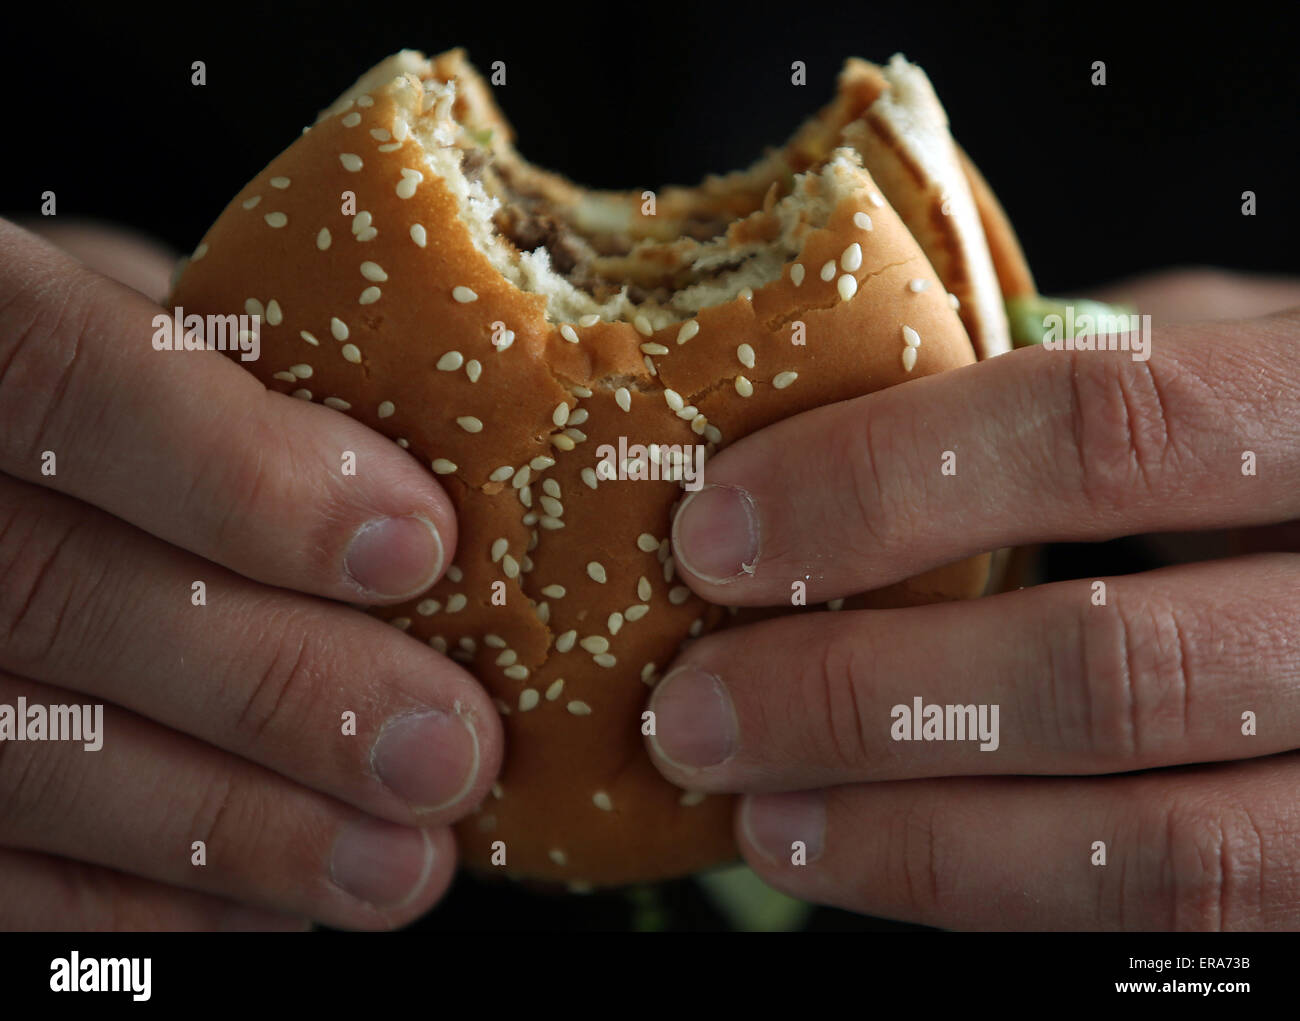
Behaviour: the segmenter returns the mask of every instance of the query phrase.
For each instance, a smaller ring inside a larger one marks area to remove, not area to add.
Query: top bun
[[[473,867],[568,884],[574,889],[680,875],[734,857],[731,798],[683,792],[660,778],[642,747],[641,716],[648,694],[685,639],[744,619],[698,598],[677,579],[667,536],[683,484],[672,447],[709,455],[759,428],[800,412],[976,361],[977,353],[959,312],[981,305],[971,252],[988,254],[976,215],[935,236],[964,254],[945,280],[898,212],[931,218],[932,181],[877,180],[850,139],[869,147],[868,120],[890,100],[891,83],[872,65],[850,62],[832,104],[750,169],[657,193],[587,191],[523,161],[487,86],[457,50],[430,59],[405,50],[372,69],[232,200],[184,268],[170,300],[193,313],[264,313],[261,360],[251,367],[270,389],[334,407],[390,437],[436,473],[457,507],[460,535],[455,564],[421,599],[372,611],[466,665],[494,695],[507,733],[507,762],[490,798],[457,828],[464,861]],[[852,600],[845,605],[899,605],[979,595],[990,578],[985,555]],[[659,480],[607,478],[603,446],[646,445]],[[929,113],[923,144],[961,209],[975,208],[949,138],[950,174]]]

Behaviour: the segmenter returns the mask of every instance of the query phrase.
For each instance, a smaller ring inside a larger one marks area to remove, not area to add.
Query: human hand
[[[343,927],[388,928],[418,917],[443,894],[456,864],[449,824],[481,801],[501,762],[500,721],[486,694],[464,669],[381,622],[332,601],[396,603],[430,586],[453,559],[457,531],[451,504],[433,477],[394,444],[342,414],[269,391],[218,353],[153,351],[152,301],[89,270],[11,223],[0,223],[0,706],[104,704],[100,751],[69,741],[0,741],[0,929],[301,928],[305,918]],[[106,238],[72,249],[109,262],[145,292],[158,293],[158,268]],[[342,451],[356,452],[356,476],[340,472]],[[193,864],[193,841],[205,842],[206,864]],[[205,606],[191,602],[194,583],[206,586]],[[343,733],[346,713],[356,713],[355,737]]]
[[[1105,579],[1104,606],[1091,579],[1057,583],[963,603],[788,617],[706,636],[688,647],[651,697],[658,728],[649,748],[664,776],[688,789],[745,792],[737,812],[737,835],[747,861],[767,882],[797,898],[950,928],[1293,928],[1300,923],[1300,756],[1300,646],[1296,641],[1300,559],[1293,550]],[[694,590],[713,602],[748,606],[788,604],[792,581],[808,578],[809,605],[882,586],[964,556],[1013,544],[1096,540],[1149,531],[1268,526],[1300,515],[1300,310],[1268,317],[1157,328],[1146,363],[1125,352],[1065,352],[1034,348],[806,413],[745,438],[709,462],[704,490],[684,502],[672,535],[677,568]],[[912,709],[914,697],[926,704],[999,706],[1000,742],[893,740],[894,706]],[[956,475],[939,471],[946,450],[956,451]],[[1300,302],[1295,284],[1267,297]],[[1256,457],[1257,475],[1242,473],[1246,450]],[[795,841],[805,844],[807,864],[793,864]]]

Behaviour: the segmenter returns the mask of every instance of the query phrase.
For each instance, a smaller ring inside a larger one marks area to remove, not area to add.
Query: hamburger
[[[507,760],[489,798],[456,827],[464,861],[471,868],[584,889],[682,875],[735,857],[732,799],[677,789],[658,775],[644,749],[646,698],[685,641],[765,615],[707,604],[677,578],[670,540],[674,509],[716,452],[781,418],[1008,352],[1013,344],[1003,301],[1035,294],[1023,254],[994,195],[950,135],[946,116],[922,70],[897,55],[884,66],[848,60],[830,103],[750,167],[690,186],[625,192],[588,190],[524,160],[488,85],[458,49],[433,57],[402,50],[367,72],[232,200],[181,268],[169,302],[196,313],[259,315],[261,359],[246,365],[270,390],[332,407],[383,433],[435,473],[457,507],[460,537],[456,560],[439,583],[410,603],[370,611],[469,668],[493,695],[507,734]],[[997,583],[999,558],[984,554],[873,592],[807,609],[830,611],[976,597]]]

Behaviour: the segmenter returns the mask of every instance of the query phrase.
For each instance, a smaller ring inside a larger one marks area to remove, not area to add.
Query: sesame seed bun
[[[255,373],[272,389],[337,408],[390,437],[436,473],[457,507],[460,535],[456,564],[438,585],[411,603],[372,611],[468,666],[495,697],[507,734],[507,760],[492,796],[457,828],[464,862],[473,868],[584,888],[680,875],[733,858],[732,798],[685,793],[664,781],[644,754],[640,724],[648,694],[685,639],[748,618],[702,601],[677,579],[668,541],[679,481],[606,480],[598,474],[602,444],[704,445],[706,455],[789,415],[974,362],[978,353],[948,292],[971,284],[964,269],[945,280],[896,209],[909,186],[880,180],[851,141],[891,83],[852,62],[831,105],[749,169],[658,193],[650,216],[642,192],[591,192],[523,161],[487,86],[457,50],[430,59],[404,50],[369,72],[230,202],[180,276],[170,301],[200,315],[266,309]],[[847,605],[900,605],[980,595],[990,581],[986,555],[850,600]],[[506,865],[492,869],[496,841],[504,841]],[[356,210],[339,208],[351,192]]]

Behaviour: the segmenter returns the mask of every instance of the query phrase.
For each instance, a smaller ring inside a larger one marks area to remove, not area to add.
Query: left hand
[[[747,794],[737,811],[737,837],[748,863],[769,883],[796,897],[873,914],[953,928],[1112,929],[1294,928],[1300,924],[1300,755],[1300,641],[1300,556],[1282,552],[1105,579],[1107,605],[1093,605],[1091,579],[1057,583],[962,603],[794,616],[711,634],[690,645],[650,699],[658,729],[648,745],[661,773],[683,788]],[[705,489],[684,503],[672,535],[677,566],[694,591],[716,604],[788,605],[792,581],[808,577],[808,605],[887,585],[949,561],[998,547],[1049,541],[1091,541],[1150,531],[1262,526],[1300,518],[1300,310],[1267,318],[1158,327],[1147,363],[1120,352],[1023,351],[802,414],[744,439],[708,463]],[[987,752],[975,741],[895,741],[891,708],[923,703],[1000,706],[1000,744]],[[958,452],[958,475],[939,473],[944,450]],[[1242,475],[1242,451],[1255,451],[1258,475]],[[806,845],[807,864],[791,864],[794,841]],[[1257,719],[1257,736],[1242,735],[1246,711]],[[1107,776],[1194,763],[1196,768]],[[1095,864],[1096,841],[1105,842],[1106,865]]]

